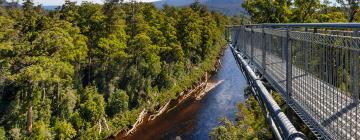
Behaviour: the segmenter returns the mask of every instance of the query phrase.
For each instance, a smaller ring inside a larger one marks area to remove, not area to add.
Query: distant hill
[[[5,1],[7,0],[3,0],[2,3],[3,6],[15,6],[20,8],[22,3],[20,1],[19,3],[15,2],[7,2],[11,0]],[[50,10],[48,11],[53,10],[54,10],[58,7],[60,6],[42,6],[45,10]]]
[[[203,4],[208,6],[210,10],[218,11],[223,13],[227,15],[236,15],[240,13],[245,10],[242,7],[243,0],[201,0],[200,2]],[[173,6],[185,6],[189,5],[195,1],[193,0],[161,0],[153,3],[159,8],[162,8],[163,5],[166,4]]]
[[[194,2],[194,0],[162,0],[154,2],[155,6],[159,8],[163,8],[161,7],[165,4],[168,4],[172,6],[186,6]]]
[[[2,6],[8,7],[6,6],[17,7],[21,7],[18,3],[14,2],[9,2],[5,0],[2,1]],[[0,0],[0,1],[1,1],[2,0]]]
[[[230,15],[230,16],[234,15],[238,15],[245,10],[242,7],[243,0],[200,0],[202,4],[206,5],[211,10],[218,11],[223,13],[226,15]],[[169,5],[178,7],[187,6],[194,2],[194,0],[162,0],[158,1],[152,3],[158,8],[162,8],[164,4],[168,4]],[[60,6],[43,6],[44,9],[49,10],[55,10],[55,9]],[[2,4],[6,6],[10,4],[9,3],[5,1],[2,2],[5,2]]]
[[[10,5],[9,4],[8,2],[3,0],[4,1],[0,0],[0,4],[4,6]]]
[[[46,10],[50,10],[48,11],[54,10],[59,7],[61,6],[41,6]]]

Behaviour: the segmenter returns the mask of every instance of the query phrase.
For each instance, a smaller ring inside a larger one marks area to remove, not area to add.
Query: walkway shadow
[[[272,65],[284,63],[285,62],[280,61],[278,62],[274,62],[268,63],[265,65]]]
[[[292,77],[292,80],[306,76],[308,75],[306,74],[302,74],[300,75],[299,75]],[[279,83],[286,82],[286,79],[284,80],[278,81],[281,82]]]
[[[322,125],[325,127],[329,126],[332,122],[337,120],[338,118],[347,113],[358,105],[359,104],[351,103],[347,105],[339,111],[332,115],[328,118],[324,120],[321,124]],[[347,121],[346,119],[345,121]]]

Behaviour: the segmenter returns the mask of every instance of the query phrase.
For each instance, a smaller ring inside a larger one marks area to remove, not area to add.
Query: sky
[[[41,4],[47,6],[56,5],[54,6],[58,5],[62,5],[63,4],[65,0],[33,0],[33,2],[37,5]],[[69,0],[72,1],[78,1],[76,2],[81,3],[82,1],[86,1],[98,3],[103,3],[104,0]],[[136,1],[148,2],[159,1],[157,0],[138,0]],[[22,3],[22,0],[20,0],[20,3]],[[5,0],[8,1],[13,1],[11,0]]]
[[[63,4],[65,0],[33,0],[36,5],[43,4],[41,5],[50,6],[56,6],[61,5]],[[103,3],[104,0],[70,0],[73,1],[77,1],[79,5],[82,1],[88,1],[98,3]],[[158,1],[160,0],[138,0],[136,1],[149,2]],[[335,3],[336,0],[329,0],[333,3]],[[8,1],[13,1],[11,0],[5,0]],[[22,3],[22,0],[19,1]],[[124,1],[128,1],[130,0],[126,0]]]

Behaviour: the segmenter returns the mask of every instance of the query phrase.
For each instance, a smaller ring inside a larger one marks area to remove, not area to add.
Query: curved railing
[[[276,139],[297,140],[301,140],[306,139],[306,138],[303,133],[300,132],[296,130],[296,129],[287,117],[282,111],[278,104],[276,102],[263,84],[260,77],[258,77],[244,58],[244,57],[231,46],[231,49],[233,53],[234,57],[239,65],[241,70],[247,79],[247,80],[249,84],[252,88],[251,88],[257,99],[257,100],[261,102],[260,104],[263,109],[262,111],[263,111],[269,123],[270,127],[273,132]]]

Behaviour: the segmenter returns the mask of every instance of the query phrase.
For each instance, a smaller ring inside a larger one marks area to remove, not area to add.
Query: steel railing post
[[[305,63],[304,61],[305,64],[304,66],[305,74],[308,74],[309,69],[308,66],[309,66],[308,61],[309,54],[308,51],[309,47],[309,43],[307,42],[303,42],[306,43],[303,45],[305,45],[304,47],[305,51],[304,52],[305,56],[304,54],[305,60],[304,59]],[[305,30],[306,34],[308,32],[308,28],[306,26]]]
[[[243,27],[237,27],[237,29],[239,36],[237,38],[238,41],[239,39],[238,48],[236,49],[241,50],[242,46],[243,48],[242,43],[244,39],[243,40],[243,35],[241,31],[242,31],[241,28]]]
[[[231,38],[232,38],[231,42],[233,45],[237,45],[235,44],[236,38],[236,31],[234,27],[231,31]]]
[[[286,53],[286,83],[287,101],[289,105],[291,97],[292,91],[292,48],[290,34],[289,35],[290,30],[287,26],[286,31],[286,41],[285,45]]]
[[[354,59],[350,62],[351,66],[350,70],[351,78],[351,91],[352,95],[353,103],[359,103],[359,52],[358,50],[355,50],[351,51],[351,58]],[[356,37],[358,36],[358,31],[356,30],[353,31],[353,36]],[[354,44],[355,46],[357,45],[355,44]]]
[[[266,34],[263,26],[262,29],[262,66],[263,74],[267,73],[266,72],[266,48],[267,44],[266,39]]]
[[[237,48],[239,40],[238,39],[239,34],[237,34],[237,31],[235,27],[233,30],[232,28],[233,32],[232,30],[234,37],[232,38],[234,38],[233,42],[232,42],[235,48]]]
[[[236,26],[235,30],[238,35],[237,34],[236,40],[238,40],[238,44],[237,44],[236,48],[238,51],[241,47],[241,40],[242,42],[241,37],[242,35],[240,31],[242,31],[237,27]]]
[[[285,51],[286,46],[285,48],[286,42],[286,37],[283,37],[282,35],[281,40],[281,49],[282,57],[281,61],[284,62],[285,62],[286,58],[286,49]]]
[[[240,51],[244,51],[245,49],[245,44],[246,46],[245,39],[246,35],[245,34],[245,26],[242,26],[241,30],[242,36],[242,50]]]
[[[251,40],[251,46],[250,44],[251,50],[250,58],[252,59],[250,59],[253,63],[254,51],[254,39],[253,38],[254,34],[253,27],[251,27],[251,36],[250,34],[251,38],[250,42]]]

